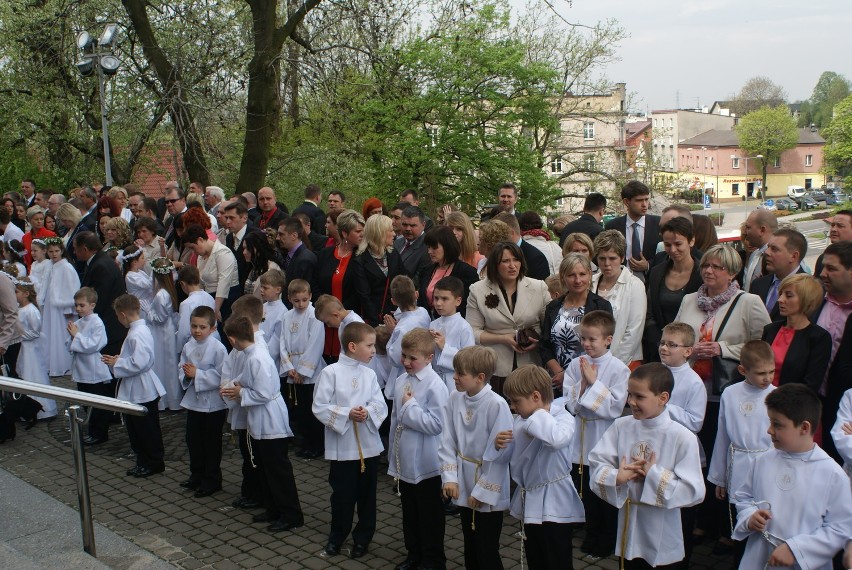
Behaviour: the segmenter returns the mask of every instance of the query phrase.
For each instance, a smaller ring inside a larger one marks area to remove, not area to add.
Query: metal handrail
[[[116,412],[139,416],[145,415],[148,411],[144,406],[104,396],[84,393],[60,387],[40,384],[4,376],[0,376],[0,389],[20,394],[32,395],[65,401],[71,404],[66,413],[70,420],[72,454],[74,459],[84,552],[96,558],[96,552],[89,486],[84,447],[82,443],[82,431],[79,427],[86,421],[79,416],[83,405]]]

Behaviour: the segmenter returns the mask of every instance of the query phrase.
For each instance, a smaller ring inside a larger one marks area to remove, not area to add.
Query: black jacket
[[[396,307],[391,300],[390,283],[396,276],[406,274],[400,254],[395,249],[388,253],[387,261],[388,265],[388,272],[387,276],[382,271],[369,251],[365,251],[351,261],[349,271],[354,271],[355,281],[355,287],[359,301],[359,306],[356,311],[366,323],[374,326],[381,324],[379,317],[385,314],[392,314]]]
[[[121,295],[126,293],[125,279],[115,262],[108,254],[98,251],[93,257],[88,264],[84,264],[84,271],[81,281],[81,287],[91,287],[97,292],[98,298],[94,311],[104,323],[107,336],[107,345],[101,350],[101,354],[114,355],[119,353],[127,333],[127,329],[121,325],[112,306],[113,301]]]
[[[546,306],[541,328],[541,338],[539,344],[539,352],[544,366],[549,360],[556,359],[556,350],[551,339],[551,334],[554,323],[565,300],[565,294],[552,301]],[[589,291],[586,301],[585,307],[585,314],[595,310],[603,310],[613,315],[612,305],[607,300],[594,293]]]
[[[314,302],[322,294],[332,294],[332,279],[340,263],[335,255],[336,247],[327,247],[316,254],[317,260],[313,275],[312,290]],[[343,279],[343,297],[341,301],[345,309],[357,311],[360,307],[360,302],[355,285],[355,277],[356,271],[353,271],[354,259],[350,259]]]
[[[311,231],[320,234],[324,234],[325,230],[326,215],[324,211],[312,202],[306,200],[293,210],[293,215],[303,213],[308,216],[311,224]]]
[[[475,268],[460,260],[453,264],[452,270],[447,276],[451,276],[459,278],[462,282],[464,287],[461,305],[458,307],[458,311],[464,318],[467,305],[467,301],[471,285],[479,281],[479,276]],[[429,304],[429,300],[427,294],[427,289],[437,267],[432,263],[426,266],[421,274],[418,289],[418,305],[429,311],[430,315],[433,320],[440,317]]]
[[[659,232],[660,226],[660,217],[652,214],[645,214],[645,230],[643,238],[642,254],[649,263],[653,260],[656,254],[656,247],[660,240],[660,236]],[[604,226],[608,230],[613,229],[617,230],[626,237],[626,233],[628,221],[627,216],[625,215],[613,219]]]
[[[827,371],[831,354],[832,340],[830,334],[820,326],[811,323],[807,328],[796,330],[781,367],[779,378],[779,385],[791,383],[804,383],[816,392],[820,389]],[[779,321],[768,324],[764,328],[762,339],[771,345],[782,327],[787,322]]]
[[[235,257],[237,262],[238,276],[238,285],[239,295],[243,294],[245,282],[248,276],[250,269],[248,264],[245,259],[241,242],[239,247],[235,247],[235,242],[234,235],[229,232],[225,238],[225,245],[231,250]],[[246,231],[243,237],[243,241],[249,233],[262,231],[251,224],[246,225]]]
[[[527,267],[526,276],[532,278],[540,280],[545,280],[550,274],[550,267],[546,257],[540,250],[523,239],[520,247],[525,258]]]
[[[664,286],[666,274],[673,265],[671,260],[667,258],[667,262],[652,267],[649,273],[647,283],[647,311],[642,343],[645,362],[659,362],[659,343],[662,337],[662,330],[665,325],[669,324],[664,317],[659,300],[659,291]],[[693,257],[694,266],[689,280],[684,288],[684,295],[696,292],[703,282],[700,275],[699,258]]]
[[[284,288],[282,297],[285,304],[288,308],[292,308],[292,306],[287,298],[287,292],[290,282],[295,279],[302,279],[312,284],[314,270],[317,263],[317,258],[314,252],[310,251],[304,243],[295,252],[292,259],[288,264],[285,270],[286,284]],[[285,253],[283,259],[287,258]]]
[[[575,220],[567,224],[564,228],[560,236],[559,245],[563,245],[568,235],[572,233],[582,233],[587,235],[593,240],[599,233],[603,231],[603,226],[591,214],[583,213]]]

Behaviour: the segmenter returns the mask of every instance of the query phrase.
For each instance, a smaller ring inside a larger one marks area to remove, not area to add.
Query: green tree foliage
[[[834,107],[834,117],[829,125],[823,132],[827,142],[825,149],[825,159],[830,173],[846,176],[852,175],[852,96],[848,96]]]
[[[831,71],[827,71],[822,73],[809,100],[803,103],[800,110],[799,127],[814,125],[819,128],[827,127],[832,120],[833,110],[838,103],[850,95],[850,83],[844,76]]]
[[[768,191],[766,183],[768,165],[773,163],[784,151],[795,147],[798,142],[798,132],[795,119],[791,117],[787,105],[780,105],[776,107],[766,106],[750,113],[741,119],[736,128],[740,146],[748,155],[762,155],[760,162],[762,170],[762,186],[764,193]]]

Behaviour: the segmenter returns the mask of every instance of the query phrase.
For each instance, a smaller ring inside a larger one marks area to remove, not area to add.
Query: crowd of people
[[[406,558],[396,570],[445,568],[444,518],[447,511],[461,515],[466,568],[502,568],[498,549],[504,510],[521,521],[524,553],[530,568],[571,568],[573,527],[585,522],[582,552],[591,557],[621,556],[625,568],[688,568],[693,544],[717,535],[716,552],[731,552],[740,567],[785,566],[824,568],[852,566],[852,336],[852,211],[842,210],[830,218],[830,243],[812,270],[806,265],[807,239],[764,209],[751,212],[743,225],[741,248],[719,243],[709,220],[676,203],[651,215],[649,188],[634,180],[620,189],[624,215],[602,223],[608,200],[597,192],[587,195],[581,215],[546,222],[537,211],[516,212],[518,189],[510,183],[499,188],[497,206],[477,221],[450,204],[427,216],[414,189],[389,206],[375,197],[352,209],[338,190],[326,194],[311,184],[292,214],[270,187],[228,198],[220,187],[168,182],[159,201],[131,187],[77,188],[67,195],[37,190],[34,181],[23,180],[20,192],[6,193],[0,213],[4,278],[0,276],[0,352],[10,374],[38,383],[69,374],[79,390],[143,404],[150,413],[125,420],[136,463],[127,476],[147,478],[165,470],[159,411],[185,411],[190,476],[181,485],[201,498],[220,492],[223,424],[236,432],[243,459],[239,508],[263,510],[252,519],[272,532],[291,531],[304,523],[289,453],[296,432],[300,459],[328,459],[332,518],[325,554],[335,557],[351,533],[353,559],[367,555],[376,527],[376,488],[379,465],[385,462],[401,499]],[[110,438],[111,414],[94,409],[83,444],[97,446]],[[57,415],[56,403],[40,398],[40,419]]]

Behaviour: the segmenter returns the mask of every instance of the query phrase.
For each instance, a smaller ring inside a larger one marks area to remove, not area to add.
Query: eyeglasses
[[[167,204],[172,204],[177,202],[181,199],[179,198],[175,199],[166,199],[165,202]]]
[[[705,263],[700,265],[700,269],[702,270],[711,269],[716,272],[726,270],[726,268],[720,265],[716,264]]]
[[[669,349],[674,349],[688,346],[684,345],[666,341],[662,341],[659,343],[659,347],[665,347]]]

